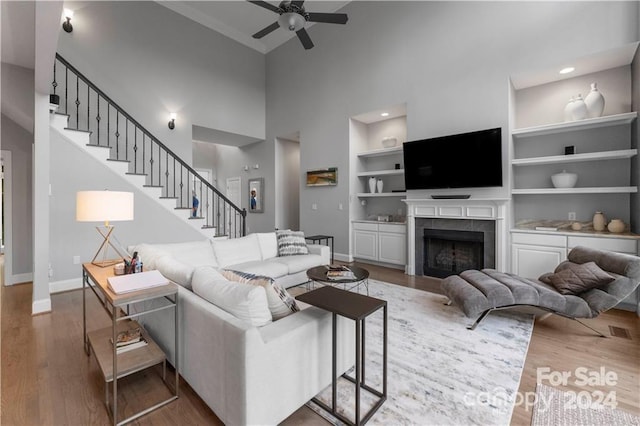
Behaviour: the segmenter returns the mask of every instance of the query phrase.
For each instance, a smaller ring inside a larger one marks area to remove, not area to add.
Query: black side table
[[[325,245],[329,246],[330,244],[331,252],[331,264],[335,263],[334,262],[334,238],[333,236],[325,235],[315,235],[311,236],[306,236],[305,239],[312,241],[315,245],[315,243],[320,244],[324,241]]]
[[[387,396],[387,302],[382,300],[344,290],[330,286],[324,286],[296,297],[296,299],[328,311],[332,313],[332,398],[331,407],[316,398],[311,399],[317,404],[335,417],[349,425],[361,425],[367,422],[386,400]],[[337,315],[353,320],[355,324],[355,378],[350,377],[346,373],[341,376],[355,384],[355,423],[336,411],[337,378],[336,357],[337,350],[336,343]],[[382,392],[366,384],[365,377],[365,318],[381,308],[383,309],[383,388]],[[380,398],[375,404],[361,419],[360,412],[360,400],[361,388]]]

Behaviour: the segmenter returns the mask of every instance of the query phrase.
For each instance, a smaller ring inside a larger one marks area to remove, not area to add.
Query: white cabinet
[[[512,244],[512,272],[522,277],[536,279],[545,272],[553,272],[557,265],[566,259],[566,248],[550,247],[530,245]]]
[[[406,265],[406,225],[402,224],[362,222],[353,222],[354,258],[361,259],[396,265]]]

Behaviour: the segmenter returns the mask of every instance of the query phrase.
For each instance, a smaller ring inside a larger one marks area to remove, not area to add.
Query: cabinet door
[[[398,264],[402,265],[406,264],[406,235],[404,234],[380,232],[378,236],[378,253],[379,261],[394,264]]]
[[[354,230],[354,257],[363,259],[374,260],[378,260],[378,235],[377,231],[358,230]]]
[[[512,244],[512,273],[527,278],[532,278],[536,279],[541,275],[547,272],[553,272],[558,264],[566,259],[566,249],[559,247],[536,246]]]

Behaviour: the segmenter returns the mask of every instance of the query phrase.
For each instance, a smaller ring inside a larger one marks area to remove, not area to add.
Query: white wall
[[[277,137],[275,145],[275,184],[276,196],[275,211],[276,215],[275,227],[279,229],[287,229],[300,230],[299,214],[300,208],[299,196],[301,187],[304,183],[300,171],[300,147],[299,142]]]
[[[417,139],[501,126],[508,135],[508,76],[528,69],[556,64],[564,59],[583,56],[635,41],[638,37],[638,3],[631,2],[351,2],[342,11],[349,14],[349,23],[343,26],[316,25],[308,31],[316,46],[310,51],[301,50],[298,40],[293,40],[267,54],[267,138],[299,130],[301,137],[301,171],[319,167],[338,166],[340,173],[349,171],[349,116],[407,102],[407,140]],[[335,204],[349,200],[349,182],[342,179],[338,186],[324,191],[301,188],[301,229],[311,228],[335,236],[336,253],[349,253],[349,212],[339,212]],[[505,135],[503,142],[505,187],[488,195],[508,197],[508,139]],[[312,211],[308,206],[317,202],[320,210]],[[305,96],[292,96],[294,92]]]
[[[10,247],[12,260],[12,275],[29,274],[33,272],[32,216],[33,209],[32,200],[32,161],[33,135],[2,113],[1,120],[1,131],[2,149],[11,152],[12,164],[12,222],[5,222],[5,229],[11,227],[12,237],[12,247]]]
[[[263,55],[167,9],[153,2],[86,2],[78,3],[73,20],[74,31],[69,34],[61,31],[58,47],[59,53],[172,150],[190,165],[192,158],[192,124],[264,139],[265,103],[265,59]],[[170,111],[178,114],[175,131],[169,130],[167,124]]]
[[[1,78],[2,90],[1,105],[2,113],[29,132],[33,134],[34,116],[34,70],[2,62],[1,67],[2,67]]]
[[[54,131],[50,131],[51,149],[51,183],[52,189],[50,219],[51,226],[50,241],[50,252],[53,275],[51,281],[55,283],[68,280],[78,280],[81,276],[81,265],[73,265],[73,256],[79,255],[82,263],[91,261],[102,240],[95,228],[101,223],[75,222],[76,199],[76,192],[84,190],[100,190],[104,189],[134,192],[134,221],[124,222],[114,222],[116,236],[125,248],[129,245],[146,242],[151,243],[176,242],[204,239],[202,235],[188,224],[175,218],[173,214],[142,193],[140,189],[131,185],[121,176],[115,173]],[[73,164],[73,167],[58,167],[62,164]]]

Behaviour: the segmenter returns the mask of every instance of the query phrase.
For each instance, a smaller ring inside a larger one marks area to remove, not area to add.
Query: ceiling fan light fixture
[[[289,12],[290,13],[285,13],[281,14],[278,20],[280,27],[296,32],[304,27],[305,20],[303,16],[297,13],[293,13]]]

